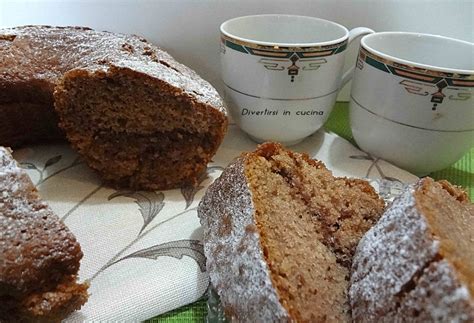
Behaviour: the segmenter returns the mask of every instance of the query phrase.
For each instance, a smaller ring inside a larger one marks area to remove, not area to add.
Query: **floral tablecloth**
[[[182,309],[154,318],[153,321],[203,321],[206,314],[205,300],[200,301],[183,309],[185,305],[198,301],[209,287],[201,241],[202,233],[196,213],[197,205],[207,186],[218,176],[226,165],[243,151],[253,150],[256,144],[240,131],[236,125],[231,125],[224,142],[197,187],[185,187],[177,190],[146,192],[141,191],[115,190],[102,184],[100,180],[66,144],[55,144],[28,147],[14,152],[15,157],[27,171],[43,197],[72,230],[81,244],[84,255],[79,274],[80,280],[90,281],[90,299],[82,309],[68,317],[67,322],[90,321],[140,321],[178,308]],[[345,176],[367,178],[386,199],[398,194],[405,184],[418,180],[415,176],[359,150],[342,137],[351,139],[347,124],[347,104],[337,104],[325,130],[319,131],[291,149],[307,152],[313,157],[321,160],[338,176]],[[458,184],[473,183],[470,156],[459,172],[457,167],[433,175],[449,179]]]

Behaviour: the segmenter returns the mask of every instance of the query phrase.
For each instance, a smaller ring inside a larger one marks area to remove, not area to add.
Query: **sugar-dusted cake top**
[[[224,112],[223,103],[216,90],[207,82],[201,78],[191,69],[175,61],[169,54],[140,37],[108,32],[96,31],[88,28],[77,27],[24,26],[14,28],[0,29],[0,88],[5,84],[17,84],[25,82],[43,83],[43,87],[48,87],[53,90],[54,85],[64,73],[75,68],[84,68],[92,70],[107,69],[112,66],[120,68],[128,68],[152,78],[157,78],[169,84],[177,95],[184,95],[198,102],[204,103]],[[21,95],[20,91],[9,95]],[[0,103],[2,98],[0,94]]]
[[[271,282],[270,273],[261,249],[260,238],[253,216],[254,211],[251,194],[244,173],[244,158],[239,158],[230,164],[221,176],[208,189],[205,197],[199,205],[199,214],[201,222],[205,230],[204,237],[205,242],[204,246],[207,262],[207,267],[213,287],[217,289],[223,303],[227,316],[239,319],[253,321],[270,321],[274,320],[285,321],[290,320],[285,308],[280,304],[277,293]]]
[[[407,188],[387,209],[379,221],[362,239],[357,248],[352,267],[350,296],[354,321],[376,322],[381,320],[390,321],[399,321],[409,317],[418,322],[434,321],[439,322],[449,321],[470,322],[474,319],[474,298],[469,290],[472,283],[472,255],[474,231],[474,210],[465,193],[447,182],[435,182],[429,178],[425,178]]]
[[[0,285],[8,291],[13,293],[22,294],[42,287],[46,289],[56,284],[66,275],[73,275],[77,273],[82,253],[79,245],[74,236],[64,224],[39,197],[35,188],[25,171],[19,167],[13,158],[9,149],[0,146]]]

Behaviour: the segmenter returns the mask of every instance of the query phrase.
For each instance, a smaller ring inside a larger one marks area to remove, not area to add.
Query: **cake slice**
[[[105,181],[116,187],[151,190],[168,189],[194,184],[199,176],[203,172],[222,141],[227,127],[227,120],[223,109],[222,102],[213,88],[188,68],[176,62],[171,56],[155,48],[156,62],[134,59],[119,61],[112,61],[106,66],[101,65],[75,69],[66,73],[54,90],[55,107],[59,117],[59,125],[64,130],[71,145],[82,155],[89,166],[98,172]]]
[[[76,282],[76,278],[82,256],[80,246],[74,236],[64,224],[39,197],[35,188],[25,171],[18,167],[8,149],[0,146],[0,322],[59,322],[71,312],[80,308],[86,301],[88,297],[86,284],[80,284]]]
[[[363,238],[358,245],[352,268],[350,295],[354,322],[474,322],[474,206],[469,200],[466,193],[446,181],[435,182],[430,178],[424,178],[393,201],[379,221]]]
[[[198,213],[204,229],[204,248],[211,282],[220,297],[227,316],[238,321],[259,322],[282,321],[317,322],[350,322],[351,318],[348,296],[349,274],[353,254],[360,238],[378,219],[384,208],[384,202],[367,182],[360,179],[335,178],[322,162],[310,159],[308,155],[290,151],[275,143],[266,143],[259,146],[256,151],[242,155],[228,166],[217,180],[208,189],[198,208]]]

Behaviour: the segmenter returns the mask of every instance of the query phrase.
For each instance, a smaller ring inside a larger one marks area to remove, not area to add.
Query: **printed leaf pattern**
[[[79,155],[78,157],[76,157],[72,164],[71,165],[71,166],[75,166],[80,164],[83,163],[82,159]]]
[[[195,260],[200,268],[201,272],[206,272],[206,261],[203,249],[203,245],[200,241],[196,240],[178,240],[157,245],[144,249],[137,251],[118,260],[113,263],[119,262],[125,259],[134,258],[144,258],[157,260],[160,257],[166,256],[171,257],[182,260],[183,256],[187,256]]]
[[[188,209],[192,204],[194,200],[194,198],[197,192],[204,188],[205,187],[201,184],[210,177],[208,176],[216,171],[222,171],[224,167],[218,166],[211,166],[207,168],[207,171],[202,174],[201,175],[198,180],[198,185],[196,186],[191,185],[187,185],[181,188],[181,193],[186,201],[186,205],[185,209]]]
[[[362,160],[373,160],[370,156],[364,155],[353,155],[349,156],[349,158],[353,159]]]
[[[403,183],[398,179],[393,177],[387,176],[385,176],[384,179],[389,181]]]
[[[76,157],[76,158],[71,164],[67,166],[57,170],[48,175],[49,176],[44,177],[47,173],[45,172],[47,168],[57,163],[62,159],[62,155],[56,155],[56,156],[49,158],[45,163],[42,169],[38,168],[37,166],[30,162],[23,162],[19,164],[21,168],[38,171],[39,176],[39,180],[34,184],[37,186],[42,184],[48,180],[63,172],[67,170],[83,163],[80,157]]]
[[[21,162],[23,163],[19,163],[19,166],[24,169],[33,169],[37,170],[37,168],[34,164],[26,162]]]
[[[57,163],[58,162],[62,159],[62,156],[60,155],[56,155],[58,156],[55,156],[47,160],[45,164],[43,169],[45,169]]]
[[[165,205],[164,201],[165,195],[161,192],[157,193],[153,191],[117,191],[109,196],[108,199],[109,201],[117,197],[121,196],[130,198],[135,199],[135,203],[139,206],[139,210],[143,218],[144,223],[139,233],[140,235],[150,222],[158,215]]]
[[[106,269],[119,261],[124,253],[132,246],[143,238],[148,234],[158,227],[165,223],[185,214],[197,210],[197,206],[188,210],[185,210],[163,221],[153,225],[149,230],[140,234],[132,241],[120,251],[116,254],[105,264],[89,279],[89,282],[93,280],[101,273]]]
[[[368,179],[373,169],[375,168],[379,174],[381,178],[379,179],[373,179],[369,181],[376,186],[378,193],[386,202],[390,202],[397,196],[402,192],[405,186],[400,180],[394,177],[386,176],[382,169],[378,163],[380,159],[372,157],[369,153],[366,155],[355,155],[349,156],[349,158],[359,160],[367,160],[371,162],[366,174],[366,178]]]

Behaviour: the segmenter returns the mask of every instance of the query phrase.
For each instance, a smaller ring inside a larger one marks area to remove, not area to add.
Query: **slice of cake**
[[[245,154],[230,164],[221,175],[209,188],[199,206],[198,213],[204,229],[205,255],[212,285],[217,290],[228,317],[239,321],[262,322],[293,320],[303,322],[347,322],[351,320],[349,301],[347,296],[351,260],[359,239],[378,219],[384,208],[384,203],[369,184],[363,180],[333,177],[321,162],[310,159],[308,155],[290,151],[275,143],[264,143],[254,152]]]
[[[46,204],[39,197],[35,188],[25,171],[20,168],[13,159],[8,149],[0,146],[0,322],[59,322],[71,312],[80,308],[87,301],[87,284],[77,284],[76,278],[82,256],[80,246],[74,236]]]
[[[0,29],[0,129],[0,146],[18,146],[26,143],[57,138],[60,132],[57,127],[58,123],[75,149],[82,155],[89,166],[98,172],[105,181],[114,186],[148,190],[167,189],[195,183],[221,143],[227,128],[227,119],[223,102],[215,89],[188,67],[179,63],[165,51],[137,36],[97,31],[80,27],[25,26],[14,28]]]
[[[474,206],[463,191],[445,181],[436,182],[426,177],[408,189],[389,206],[377,225],[368,232],[359,243],[353,262],[350,293],[354,322],[474,322]]]
[[[67,73],[56,87],[55,96],[55,106],[60,120],[60,124],[72,146],[84,157],[88,165],[99,173],[103,179],[114,186],[153,190],[174,188],[189,184],[194,184],[199,175],[203,172],[223,139],[227,125],[225,113],[214,107],[222,104],[214,95],[213,89],[206,83],[199,84],[197,75],[193,74],[196,80],[186,80],[181,73],[190,74],[188,69],[176,63],[165,53],[159,53],[161,58],[177,68],[176,71],[153,62],[131,61],[116,62],[106,67],[102,66],[73,70]]]

